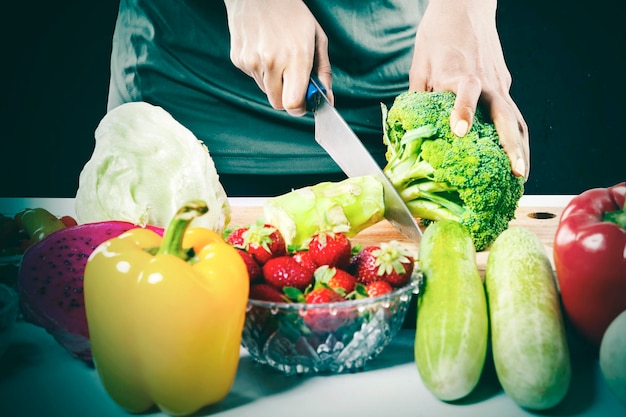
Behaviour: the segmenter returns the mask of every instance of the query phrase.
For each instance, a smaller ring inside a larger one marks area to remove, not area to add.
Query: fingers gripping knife
[[[313,111],[315,120],[315,139],[337,164],[348,177],[372,175],[383,185],[385,210],[385,218],[405,236],[409,239],[416,242],[420,240],[422,233],[415,219],[393,185],[380,168],[377,163],[353,131],[328,100],[325,89],[316,79],[312,78],[307,91],[306,101],[308,109]]]

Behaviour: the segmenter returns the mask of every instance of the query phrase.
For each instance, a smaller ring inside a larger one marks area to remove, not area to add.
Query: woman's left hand
[[[509,92],[512,78],[505,62],[496,26],[496,0],[481,0],[460,2],[456,0],[431,0],[416,33],[414,56],[409,77],[410,91],[453,91],[457,97],[450,119],[452,130],[459,136],[464,136],[471,126],[479,99],[487,108],[497,130],[503,147],[509,157],[514,174],[528,178],[530,163],[529,138],[527,124]]]

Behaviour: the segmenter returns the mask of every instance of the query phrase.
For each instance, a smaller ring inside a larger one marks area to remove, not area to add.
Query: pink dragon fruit
[[[102,243],[138,226],[132,223],[121,221],[104,221],[79,225],[55,231],[39,242],[28,248],[24,255],[19,271],[17,286],[22,314],[27,321],[42,327],[75,357],[88,363],[92,361],[88,330],[84,306],[83,285],[84,269],[90,254]],[[163,228],[146,226],[162,236]]]

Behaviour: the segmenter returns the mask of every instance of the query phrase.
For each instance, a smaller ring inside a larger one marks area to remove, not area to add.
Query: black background
[[[619,2],[600,0],[586,3],[558,0],[508,0],[499,2],[498,24],[507,62],[514,79],[512,94],[530,126],[532,163],[525,194],[576,194],[588,188],[611,185],[626,180],[626,164],[624,62],[625,25],[623,8]],[[0,197],[74,197],[78,184],[78,175],[93,150],[95,128],[105,113],[112,34],[118,5],[117,1],[88,1],[70,0],[65,2],[24,2],[3,6],[0,38],[2,42],[0,134]]]

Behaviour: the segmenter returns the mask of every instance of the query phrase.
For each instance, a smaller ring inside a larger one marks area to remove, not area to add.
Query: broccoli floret
[[[509,160],[501,145],[494,125],[477,109],[472,127],[465,137],[459,138],[451,131],[449,119],[455,100],[455,94],[451,92],[406,92],[398,95],[390,109],[382,104],[384,135],[383,140],[387,148],[386,154],[387,164],[384,171],[406,202],[413,215],[421,219],[424,224],[444,219],[457,220],[467,228],[478,251],[485,250],[506,227],[513,218],[524,189],[524,179],[512,173]]]

